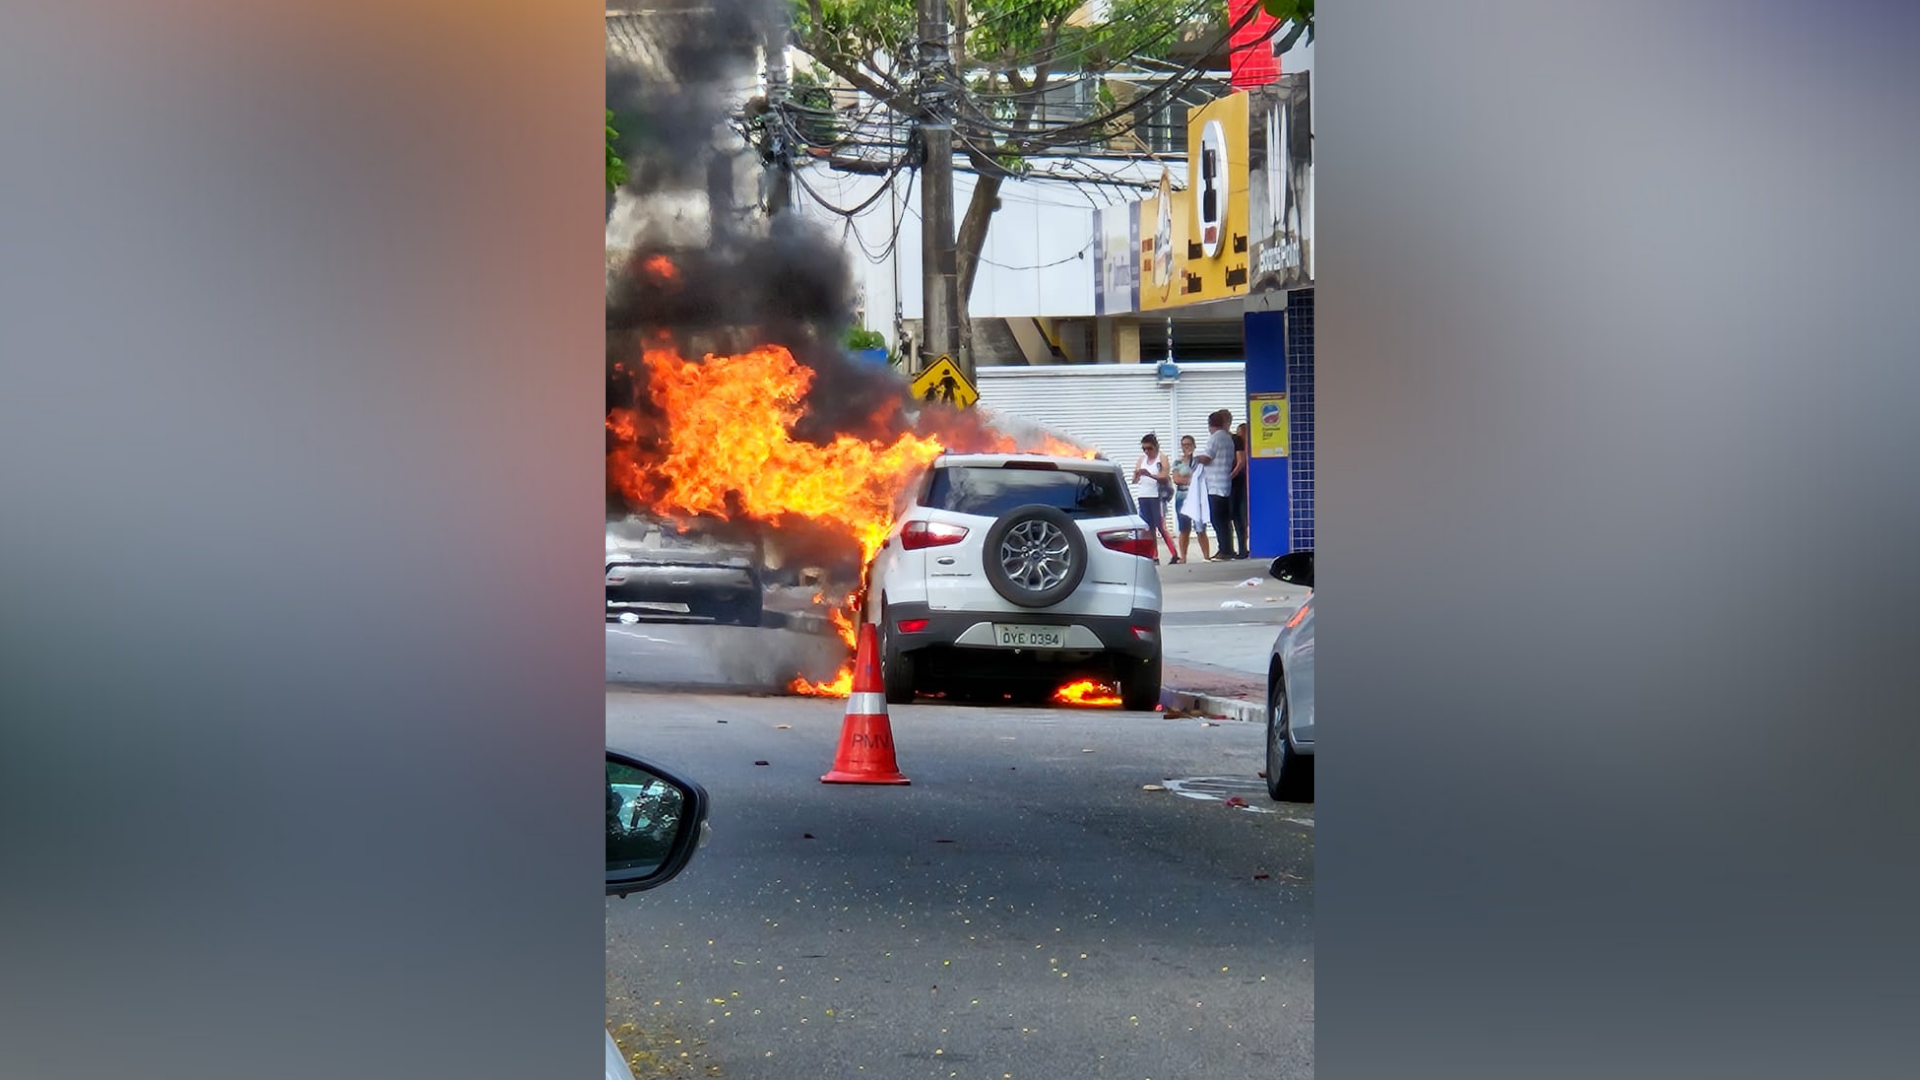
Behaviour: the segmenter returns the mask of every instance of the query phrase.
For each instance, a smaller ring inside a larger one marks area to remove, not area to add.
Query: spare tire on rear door
[[[1050,606],[1068,598],[1082,581],[1088,565],[1086,541],[1078,525],[1061,510],[1041,504],[1030,504],[1007,511],[988,529],[984,541],[985,574],[997,593],[1015,605],[1032,609]]]

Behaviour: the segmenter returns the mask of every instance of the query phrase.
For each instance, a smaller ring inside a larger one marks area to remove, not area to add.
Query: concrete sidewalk
[[[1267,577],[1270,558],[1217,562],[1200,561],[1159,567],[1163,587],[1164,699],[1168,706],[1241,720],[1264,721],[1267,671],[1271,647],[1283,623],[1300,607],[1309,590]]]

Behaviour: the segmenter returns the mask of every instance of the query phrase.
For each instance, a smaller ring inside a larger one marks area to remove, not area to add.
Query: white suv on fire
[[[1118,466],[1110,461],[1035,455],[949,454],[934,460],[873,560],[863,611],[878,626],[886,699],[901,704],[922,693],[1046,700],[1063,681],[1081,678],[1118,682],[1124,709],[1154,710],[1161,692],[1161,591],[1154,539]]]

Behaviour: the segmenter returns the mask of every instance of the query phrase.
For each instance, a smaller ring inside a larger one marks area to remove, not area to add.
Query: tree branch
[[[956,235],[956,266],[958,274],[958,291],[963,312],[968,310],[968,303],[979,265],[979,253],[983,247],[991,217],[998,205],[998,193],[1003,182],[1000,175],[981,171],[973,190],[968,207]]]
[[[1043,90],[1051,73],[1051,68],[1061,29],[1066,16],[1061,16],[1049,25],[1044,36],[1039,60],[1035,63],[1036,73],[1033,85],[1036,90]]]
[[[909,116],[917,117],[921,115],[920,104],[896,83],[865,71],[853,59],[827,43],[811,35],[801,39],[801,47],[830,71],[869,96],[885,102],[895,110]]]

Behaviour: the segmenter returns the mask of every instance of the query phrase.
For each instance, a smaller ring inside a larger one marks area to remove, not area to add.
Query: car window
[[[1016,507],[1033,504],[1051,506],[1074,517],[1097,518],[1124,516],[1133,512],[1125,486],[1111,469],[1094,470],[961,466],[935,469],[922,502],[926,507],[995,518]]]

